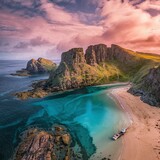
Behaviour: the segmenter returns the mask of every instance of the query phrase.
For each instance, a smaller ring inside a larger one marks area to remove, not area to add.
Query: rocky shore
[[[15,153],[14,158],[16,160],[82,160],[82,155],[80,152],[74,151],[74,146],[72,143],[72,138],[70,134],[64,126],[57,125],[55,126],[54,126],[52,131],[47,131],[37,128],[33,128],[26,131],[25,131],[21,137],[22,141],[18,146]]]

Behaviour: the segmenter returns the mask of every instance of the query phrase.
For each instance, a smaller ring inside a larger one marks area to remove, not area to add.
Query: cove
[[[104,85],[102,86],[87,87],[85,88],[76,90],[68,91],[52,95],[45,98],[44,99],[33,104],[36,107],[42,108],[37,112],[30,116],[27,121],[27,126],[33,125],[40,126],[45,128],[50,127],[54,124],[62,124],[67,126],[76,142],[78,142],[84,155],[83,159],[101,159],[105,157],[111,156],[113,160],[118,158],[122,144],[122,140],[121,139],[114,141],[110,138],[118,131],[125,127],[126,127],[130,124],[130,120],[126,113],[118,105],[114,99],[109,96],[109,89],[113,87],[119,87],[122,85],[112,85],[110,86]]]

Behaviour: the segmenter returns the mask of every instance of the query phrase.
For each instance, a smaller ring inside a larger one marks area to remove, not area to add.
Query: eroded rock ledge
[[[82,160],[82,154],[77,152],[75,153],[73,148],[71,144],[72,143],[72,139],[70,134],[64,126],[55,126],[54,129],[55,130],[51,132],[36,128],[27,130],[22,136],[22,141],[17,148],[14,158],[16,160]]]

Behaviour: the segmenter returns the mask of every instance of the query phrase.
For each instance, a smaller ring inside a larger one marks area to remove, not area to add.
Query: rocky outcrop
[[[96,64],[100,64],[107,61],[107,59],[109,59],[108,55],[109,57],[109,55],[107,46],[104,44],[100,44],[98,45],[92,45],[87,48],[86,52],[85,57],[87,64],[92,65],[90,66],[95,66]]]
[[[33,59],[29,60],[27,64],[26,68],[18,71],[16,71],[16,73],[10,75],[21,76],[28,76],[34,74],[45,73],[50,72],[55,69],[56,69],[56,64],[50,60],[42,58],[38,58],[37,60]]]
[[[70,134],[67,130],[67,129],[62,126],[55,126],[53,131],[47,131],[40,129],[36,128],[27,130],[23,135],[21,138],[22,138],[22,141],[17,148],[17,150],[14,157],[15,160],[81,160],[82,158],[82,154],[78,152],[74,152],[73,147],[73,145],[71,146],[72,139]]]
[[[58,68],[50,73],[49,79],[42,83],[40,82],[33,86],[33,90],[28,91],[15,94],[20,98],[25,99],[29,97],[39,97],[44,96],[51,92],[67,90],[67,89],[80,88],[86,86],[102,84],[116,82],[122,82],[131,80],[139,70],[151,61],[144,58],[138,56],[136,52],[126,49],[114,44],[108,47],[104,44],[100,44],[96,45],[92,45],[88,47],[85,54],[84,53],[83,48],[74,48],[66,52],[62,53],[60,65],[59,64]]]
[[[151,105],[160,107],[160,66],[158,66],[158,67],[150,69],[149,73],[142,78],[141,81],[136,84],[134,84],[132,88],[128,91],[131,93],[138,96],[141,96],[141,99],[145,102],[150,104]]]
[[[50,60],[42,58],[38,58],[37,60],[33,59],[32,59],[29,61],[28,61],[27,65],[26,70],[31,73],[42,73],[51,71],[52,69],[56,67],[56,64],[54,63]]]
[[[96,80],[97,76],[90,65],[87,64],[85,58],[84,53],[82,48],[76,48],[72,49],[67,52],[62,53],[60,65],[58,67],[55,72],[52,72],[47,82],[49,87],[55,88],[55,90],[63,90],[75,88],[80,88],[80,87],[92,84]]]

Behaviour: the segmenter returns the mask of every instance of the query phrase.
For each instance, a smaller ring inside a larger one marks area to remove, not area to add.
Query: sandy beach
[[[133,122],[128,129],[126,134],[123,137],[123,142],[122,153],[119,159],[120,160],[159,160],[160,158],[160,108],[158,108],[154,107],[142,102],[139,97],[134,96],[127,92],[129,86],[125,87],[123,87],[115,89],[112,89],[111,92],[112,96],[116,99],[129,115],[131,118]]]

